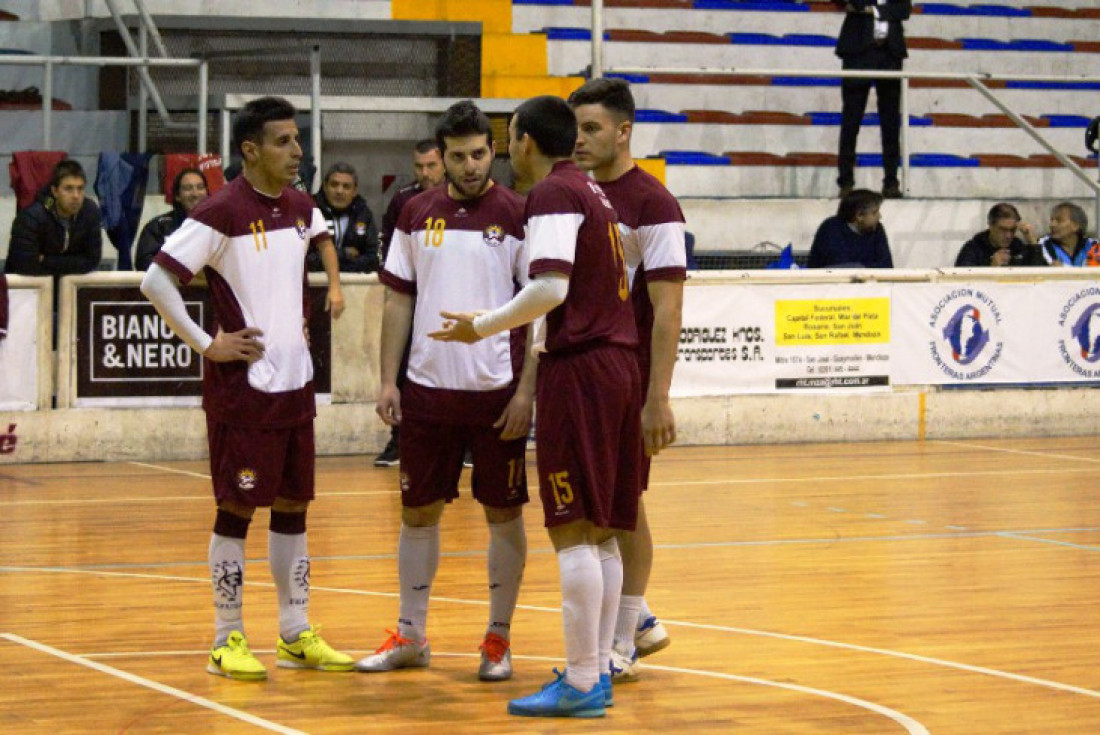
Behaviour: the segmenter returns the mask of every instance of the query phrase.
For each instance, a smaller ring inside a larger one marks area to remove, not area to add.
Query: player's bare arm
[[[669,395],[682,321],[683,285],[682,281],[648,281],[646,286],[654,311],[650,360],[650,374],[645,403],[642,410],[642,426],[644,446],[647,456],[654,456],[676,440],[675,418],[670,404]]]
[[[344,311],[346,306],[339,281],[339,261],[335,246],[331,239],[324,239],[318,246],[318,252],[329,283],[325,306],[326,311],[330,311],[334,319],[338,319]]]
[[[378,399],[376,403],[376,412],[385,423],[391,426],[401,424],[401,398],[397,383],[401,360],[410,332],[413,317],[414,297],[386,288],[381,339],[381,384]]]

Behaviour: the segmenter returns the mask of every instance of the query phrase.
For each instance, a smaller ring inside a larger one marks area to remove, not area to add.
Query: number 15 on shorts
[[[573,502],[574,498],[574,494],[568,476],[568,471],[548,473],[548,478],[555,500],[558,509],[562,509],[567,505]]]

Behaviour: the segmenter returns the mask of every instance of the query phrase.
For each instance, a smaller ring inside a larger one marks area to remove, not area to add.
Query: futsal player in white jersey
[[[650,459],[676,440],[676,428],[669,393],[681,327],[683,286],[686,275],[685,220],[678,202],[657,179],[635,165],[629,148],[636,107],[628,83],[616,78],[591,79],[571,94],[569,101],[577,117],[579,133],[574,158],[579,168],[589,171],[618,212],[631,281],[631,294],[639,338],[638,357],[644,393],[642,424],[644,448],[641,471],[643,487],[648,486]],[[645,603],[644,596],[652,564],[653,544],[644,504],[640,500],[637,527],[633,533],[619,533],[619,545],[624,567],[624,578],[611,665],[612,679],[621,682],[637,680],[636,660],[670,645],[667,632]]]
[[[522,197],[489,178],[494,154],[490,119],[469,100],[451,105],[436,127],[436,137],[442,151],[448,185],[431,188],[410,200],[401,210],[380,280],[387,286],[382,329],[382,383],[376,411],[388,425],[399,424],[402,521],[398,550],[400,605],[397,627],[375,653],[360,660],[355,668],[372,673],[428,665],[427,615],[431,588],[439,561],[440,522],[445,505],[458,497],[458,482],[467,445],[473,453],[472,494],[482,504],[490,533],[488,555],[489,621],[481,647],[479,678],[490,682],[511,677],[510,627],[527,554],[521,507],[528,501],[524,453],[534,400],[534,359],[524,360],[527,329],[501,333],[473,348],[434,341],[426,335],[440,325],[439,311],[457,304],[471,311],[491,310],[507,302],[528,279]],[[397,376],[412,319],[411,347],[404,389],[397,389]]]
[[[319,249],[329,282],[326,305],[336,319],[344,309],[335,250],[322,215],[308,195],[290,187],[297,176],[302,155],[293,106],[279,97],[266,97],[247,103],[233,122],[233,141],[243,160],[243,174],[196,207],[155,257],[140,287],[175,333],[204,358],[203,406],[207,419],[211,472],[218,511],[208,552],[215,611],[215,640],[206,668],[210,673],[241,680],[264,680],[267,671],[248,646],[243,620],[244,542],[256,507],[271,507],[267,552],[278,598],[279,626],[276,657],[278,667],[351,672],[355,660],[329,646],[308,621],[310,566],[306,536],[306,510],[314,495],[314,395],[312,362],[305,332],[305,255],[311,244]],[[215,307],[216,334],[210,336],[189,316],[179,289],[201,272],[205,276]]]

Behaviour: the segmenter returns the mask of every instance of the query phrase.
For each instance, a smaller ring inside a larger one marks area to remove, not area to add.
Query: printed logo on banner
[[[1058,341],[1060,355],[1069,368],[1082,377],[1093,379],[1100,378],[1100,287],[1090,286],[1071,296],[1060,311],[1058,324],[1061,331]]]
[[[91,304],[90,344],[91,348],[90,380],[94,383],[112,382],[200,381],[202,376],[202,360],[174,334],[149,302],[98,301]],[[201,302],[186,302],[191,317],[202,324],[202,306]]]
[[[938,337],[928,343],[932,359],[944,374],[957,381],[976,381],[986,376],[1000,360],[1003,350],[1003,341],[994,339],[1002,320],[1001,310],[991,296],[978,289],[961,288],[951,291],[939,300],[929,315],[929,325]]]
[[[7,434],[0,434],[0,454],[10,454],[14,453],[18,442],[18,437],[15,432],[16,432],[17,425],[13,423],[8,425]]]

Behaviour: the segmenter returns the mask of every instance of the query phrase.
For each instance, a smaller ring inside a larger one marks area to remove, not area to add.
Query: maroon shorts
[[[215,497],[219,502],[232,501],[248,507],[268,507],[278,497],[305,502],[314,499],[315,459],[314,429],[312,420],[294,427],[268,430],[242,427],[217,422],[207,418],[210,463]]]
[[[493,391],[459,391],[430,388],[407,381],[402,392],[402,421],[399,436],[402,505],[406,507],[420,507],[441,500],[449,502],[458,497],[458,485],[466,449],[470,449],[473,457],[472,488],[474,498],[484,505],[496,508],[514,507],[528,502],[525,459],[527,437],[505,441],[500,438],[500,430],[492,427],[506,407],[515,391],[510,388]]]
[[[640,390],[637,360],[633,350],[604,346],[565,355],[541,355],[538,373],[536,428],[538,472],[546,526],[557,526],[586,518],[598,527],[633,531],[636,525],[639,495],[641,490],[639,470],[643,456],[640,422]]]

